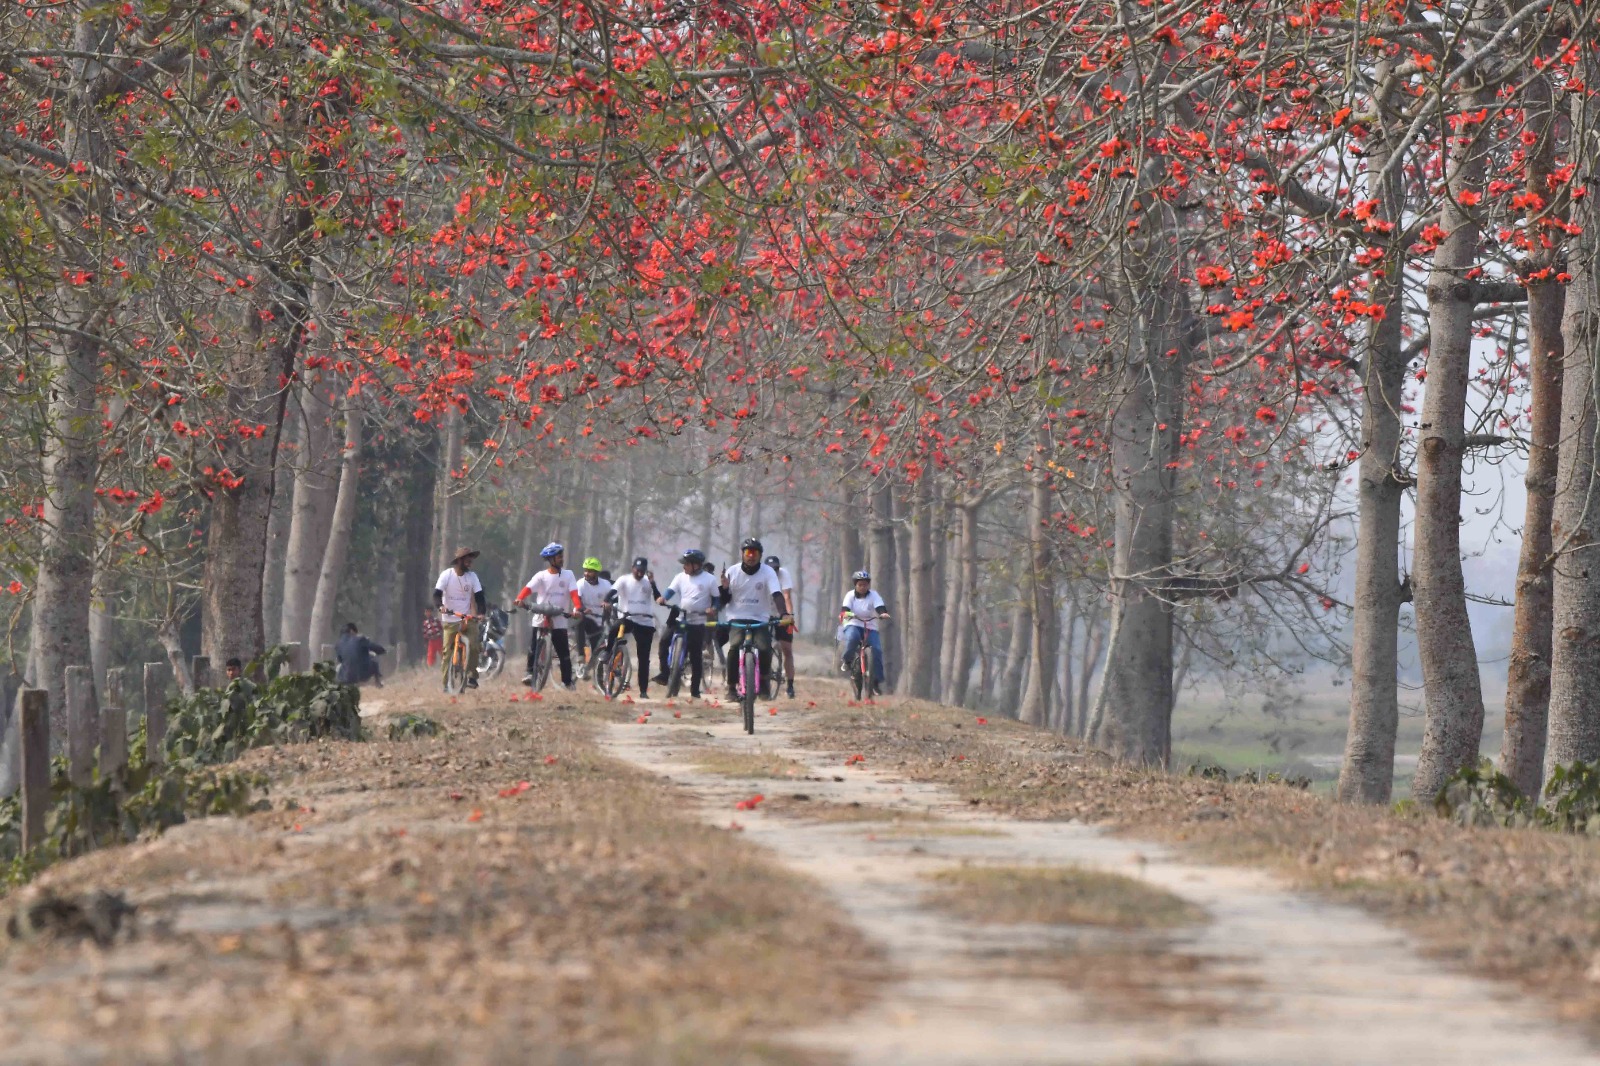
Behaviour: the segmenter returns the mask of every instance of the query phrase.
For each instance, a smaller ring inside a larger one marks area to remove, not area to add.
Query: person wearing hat
[[[616,603],[623,620],[624,630],[633,635],[637,656],[637,676],[640,699],[648,698],[650,656],[657,622],[655,605],[661,594],[649,569],[648,560],[644,557],[634,558],[630,573],[624,575],[615,582],[610,597]]]
[[[480,652],[479,626],[470,623],[487,611],[486,599],[480,578],[472,569],[475,559],[482,553],[464,546],[457,549],[450,565],[439,576],[434,592],[434,603],[439,612],[442,625],[442,649],[441,660],[446,677],[444,690],[448,691],[448,672],[457,637],[464,637],[468,643],[467,688],[478,688],[477,670]]]
[[[578,580],[577,587],[580,603],[580,640],[582,657],[584,661],[579,677],[586,678],[602,641],[605,637],[602,622],[605,605],[613,586],[611,581],[602,575],[603,566],[599,558],[590,556],[584,560],[582,577]]]

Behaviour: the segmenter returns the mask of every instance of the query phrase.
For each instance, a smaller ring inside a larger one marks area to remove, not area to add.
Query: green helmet
[[[598,572],[603,569],[601,561],[596,557],[589,557],[584,560],[582,568],[587,571],[593,571]]]

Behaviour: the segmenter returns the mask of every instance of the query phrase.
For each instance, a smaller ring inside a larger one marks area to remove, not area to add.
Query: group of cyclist
[[[613,583],[597,557],[585,558],[581,578],[565,567],[565,546],[549,543],[540,553],[543,568],[530,577],[516,597],[516,606],[535,612],[537,625],[546,628],[558,662],[562,687],[576,688],[568,619],[576,619],[581,646],[592,656],[601,643],[630,633],[635,646],[639,697],[648,698],[650,682],[667,683],[669,640],[660,641],[658,671],[652,679],[648,666],[656,634],[656,606],[668,607],[667,632],[679,626],[684,629],[691,697],[701,697],[707,633],[725,650],[727,698],[736,699],[738,653],[748,639],[757,647],[763,690],[769,686],[773,650],[782,654],[787,697],[794,698],[794,590],[792,578],[777,556],[764,557],[762,542],[752,536],[742,542],[740,562],[716,577],[702,549],[690,548],[679,555],[681,571],[661,590],[644,556],[633,559],[630,571]],[[467,688],[478,687],[479,629],[472,623],[487,612],[482,582],[472,568],[480,552],[462,546],[435,583],[434,602],[439,612],[446,671],[456,639],[467,639]],[[875,677],[882,681],[882,647],[878,626],[890,616],[882,596],[871,588],[870,573],[858,570],[838,612],[845,636],[844,663],[849,663],[863,639],[872,647]],[[609,633],[603,621],[609,609],[615,612],[616,625]],[[533,651],[529,652],[527,685],[533,682]]]

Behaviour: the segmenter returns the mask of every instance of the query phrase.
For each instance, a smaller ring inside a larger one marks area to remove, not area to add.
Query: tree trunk
[[[34,685],[47,691],[52,738],[66,737],[65,668],[89,663],[95,544],[95,505],[100,417],[95,395],[101,353],[97,337],[112,308],[96,306],[93,286],[76,287],[62,281],[56,288],[56,301],[67,327],[49,348],[42,468],[41,550],[33,597],[30,657],[36,670]],[[60,112],[63,125],[61,151],[66,160],[95,168],[116,167],[101,126],[100,108],[106,79],[116,72],[92,56],[110,54],[115,48],[116,23],[111,17],[79,22],[73,33],[74,51]],[[76,242],[109,231],[111,201],[102,182],[88,184],[71,198],[69,212],[79,225],[62,229],[66,263],[95,272],[100,253]]]
[[[930,477],[925,473],[916,486],[911,516],[909,544],[909,597],[901,622],[905,635],[904,671],[899,691],[914,698],[935,698],[938,667],[935,657],[938,647],[932,630],[938,616],[935,600],[935,561],[932,529],[935,513]]]
[[[1134,349],[1120,375],[1118,402],[1112,415],[1111,436],[1115,513],[1113,564],[1110,586],[1113,632],[1097,702],[1092,742],[1118,759],[1142,765],[1166,765],[1170,757],[1172,689],[1172,620],[1170,607],[1157,590],[1171,572],[1173,503],[1171,463],[1175,450],[1181,410],[1177,392],[1182,378],[1181,297],[1171,279],[1161,278],[1152,298],[1138,300],[1149,307],[1135,324]]]
[[[1552,519],[1553,575],[1552,652],[1545,777],[1557,766],[1600,758],[1600,584],[1600,573],[1595,573],[1596,541],[1600,534],[1600,493],[1595,492],[1600,459],[1596,454],[1596,388],[1600,386],[1600,214],[1591,195],[1575,202],[1571,213],[1578,235],[1571,240],[1567,269],[1571,277],[1563,322],[1564,361],[1559,456]],[[1573,94],[1571,159],[1582,161],[1583,170],[1576,178],[1592,189],[1595,163],[1600,157],[1600,120],[1586,108],[1586,94]],[[1587,83],[1593,85],[1597,72],[1592,58],[1579,67]]]
[[[1447,234],[1435,251],[1427,287],[1430,341],[1418,446],[1418,474],[1413,546],[1417,644],[1425,690],[1424,738],[1412,792],[1420,801],[1431,801],[1451,774],[1478,761],[1484,713],[1478,664],[1466,602],[1460,547],[1462,465],[1465,451],[1466,404],[1476,303],[1469,274],[1477,264],[1480,227],[1476,216],[1461,200],[1483,194],[1487,123],[1462,125],[1452,136],[1446,160],[1447,194],[1441,208],[1440,224]],[[1478,93],[1462,100],[1464,114],[1490,102]]]
[[[1065,621],[1062,627],[1062,635],[1058,651],[1060,676],[1058,685],[1059,703],[1053,728],[1064,736],[1075,735],[1074,711],[1075,707],[1074,661],[1073,656],[1079,618],[1073,603],[1069,600],[1065,607]]]
[[[1086,738],[1090,731],[1090,699],[1091,683],[1105,649],[1106,629],[1102,610],[1097,607],[1085,621],[1085,635],[1078,673],[1078,687],[1077,700],[1079,721],[1077,736]]]
[[[1368,327],[1362,366],[1364,376],[1362,442],[1358,473],[1358,529],[1353,610],[1352,673],[1347,741],[1336,794],[1341,803],[1388,803],[1392,792],[1394,752],[1398,722],[1397,657],[1399,611],[1406,594],[1401,582],[1398,562],[1402,503],[1407,482],[1401,466],[1403,382],[1407,362],[1402,345],[1404,302],[1404,249],[1397,240],[1389,242],[1381,274],[1372,280],[1371,301],[1384,307],[1384,316]],[[1403,204],[1399,173],[1374,194],[1379,199],[1378,216],[1388,223],[1399,222]],[[1381,171],[1392,157],[1388,137],[1394,133],[1388,119],[1378,125],[1370,167]],[[1379,64],[1380,80],[1393,64]]]
[[[1041,427],[1031,480],[1027,531],[1030,562],[1027,584],[1032,622],[1029,634],[1031,667],[1028,684],[1021,701],[1018,716],[1023,722],[1045,727],[1050,721],[1050,692],[1055,680],[1059,635],[1059,606],[1056,601],[1054,576],[1047,527],[1051,514],[1051,492],[1044,467],[1049,441],[1047,432]]]
[[[900,627],[904,625],[907,591],[904,585],[896,587],[890,583],[895,581],[898,568],[896,557],[896,540],[893,519],[893,491],[886,483],[870,495],[871,519],[871,540],[869,546],[869,569],[873,576],[874,586],[890,605],[890,610],[900,616],[895,623],[884,627],[882,634],[885,679],[886,687],[892,690],[899,672]]]
[[[319,647],[322,642],[332,643],[335,639],[337,599],[345,572],[354,526],[359,493],[362,435],[362,412],[359,396],[345,395],[343,402],[345,426],[336,503],[328,540],[322,561],[309,634],[308,647]]]
[[[959,702],[954,698],[961,631],[961,615],[964,610],[962,580],[964,551],[961,526],[957,524],[953,534],[947,537],[939,554],[948,557],[944,567],[945,571],[943,613],[945,617],[939,653],[939,685],[937,698],[944,703],[953,704]]]
[[[460,490],[463,483],[460,476],[464,453],[464,415],[453,406],[447,410],[443,430],[444,446],[442,450],[443,476],[436,481],[436,501],[437,529],[433,563],[442,569],[456,548],[463,543],[463,500]]]
[[[404,622],[401,633],[410,648],[425,649],[420,625],[422,612],[431,608],[434,583],[443,565],[436,566],[429,552],[434,523],[432,510],[435,500],[438,435],[430,432],[414,434],[420,445],[418,453],[407,465],[406,478],[404,542],[401,552],[403,584],[399,613]]]
[[[95,687],[98,693],[105,693],[106,671],[113,665],[111,658],[114,653],[114,642],[116,630],[117,580],[115,574],[99,568],[94,583],[89,623],[90,657]]]
[[[1541,789],[1550,693],[1553,593],[1549,563],[1552,545],[1551,526],[1561,428],[1563,341],[1560,333],[1567,289],[1555,280],[1555,249],[1540,249],[1530,264],[1527,278],[1530,415],[1530,446],[1525,476],[1526,504],[1517,574],[1515,608],[1508,673],[1504,731],[1499,767],[1526,797],[1537,797]],[[1529,124],[1538,127],[1540,141],[1529,155],[1527,188],[1545,204],[1557,203],[1562,191],[1551,186],[1554,113],[1550,81],[1543,75],[1534,75],[1524,88]]]
[[[263,577],[263,630],[271,640],[282,642],[284,597],[288,559],[288,543],[292,533],[294,492],[297,484],[296,467],[301,463],[303,418],[292,405],[286,415],[283,432],[275,462],[277,480],[268,527]]]
[[[1013,607],[1011,614],[1007,656],[1000,682],[1000,688],[997,698],[999,712],[1008,717],[1017,718],[1028,665],[1028,656],[1031,649],[1031,634],[1033,623],[1030,609],[1031,601],[1019,599]]]
[[[279,643],[299,643],[314,650],[316,646],[310,636],[317,586],[337,498],[337,466],[333,446],[333,431],[336,394],[331,371],[298,391],[300,448],[292,481],[292,503],[283,582],[283,599],[278,636]],[[319,308],[332,298],[321,282],[317,288]]]
[[[981,500],[970,500],[960,504],[961,582],[962,590],[958,607],[956,625],[955,668],[952,691],[947,701],[958,706],[969,706],[969,689],[976,634],[976,609],[979,560],[978,543],[978,522]],[[980,673],[986,678],[989,672],[987,667]]]

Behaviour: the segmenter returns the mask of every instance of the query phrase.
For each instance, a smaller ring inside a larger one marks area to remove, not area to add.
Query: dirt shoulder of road
[[[870,1001],[886,970],[881,957],[806,879],[781,869],[732,829],[702,825],[668,786],[600,755],[580,703],[512,701],[509,686],[446,703],[420,683],[382,694],[394,709],[433,715],[445,729],[440,737],[399,742],[325,743],[259,750],[240,762],[270,777],[273,809],[244,819],[213,819],[179,827],[161,838],[63,863],[7,903],[13,908],[48,893],[119,892],[139,908],[131,931],[107,946],[57,937],[7,943],[0,951],[0,1041],[10,1061],[446,1063],[450,1062],[793,1063],[795,1053],[765,1043],[774,1033],[844,1015]]]
[[[1025,819],[1076,819],[1177,847],[1200,860],[1267,867],[1296,885],[1357,904],[1413,934],[1427,952],[1475,973],[1516,982],[1551,1004],[1560,1015],[1600,1033],[1600,840],[1535,831],[1464,828],[1429,813],[1348,807],[1283,785],[1231,783],[1120,767],[1080,744],[1012,721],[990,718],[984,724],[970,711],[893,698],[873,705],[843,706],[827,702],[808,718],[797,741],[845,760],[861,754],[872,767],[944,785],[978,809]]]

